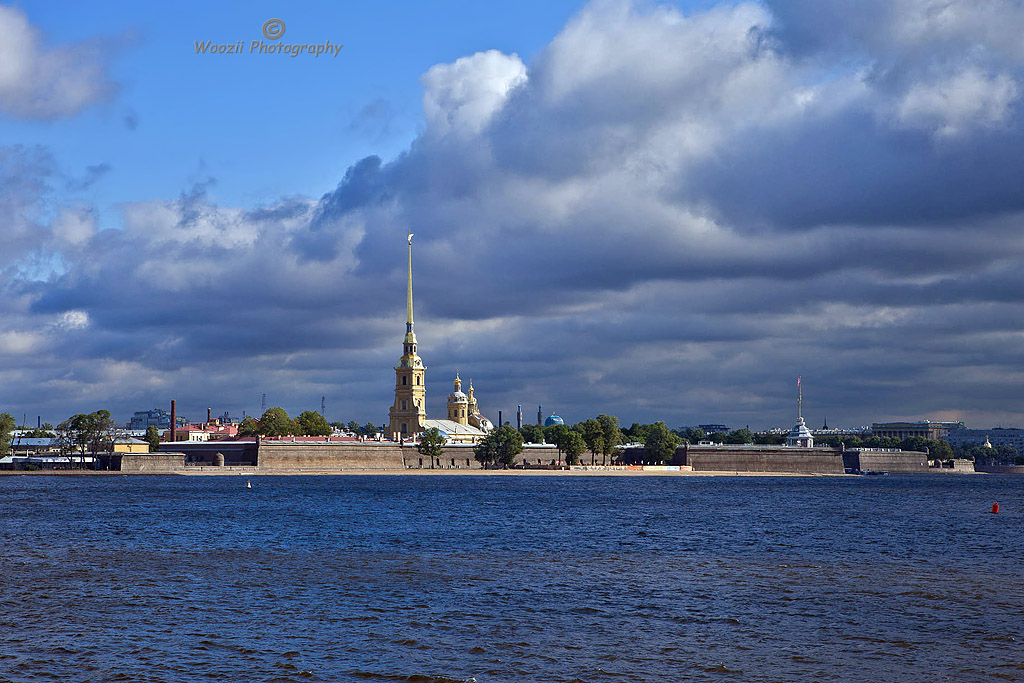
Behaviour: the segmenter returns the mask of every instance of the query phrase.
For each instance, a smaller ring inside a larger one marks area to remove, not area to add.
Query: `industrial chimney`
[[[175,443],[176,439],[176,401],[172,399],[171,404],[171,413],[170,420],[171,424],[170,429],[170,441]]]

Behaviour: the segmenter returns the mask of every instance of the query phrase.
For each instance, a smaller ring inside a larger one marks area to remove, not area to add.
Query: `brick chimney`
[[[176,401],[172,399],[171,404],[171,414],[170,419],[171,423],[170,430],[170,441],[175,443],[176,439]]]

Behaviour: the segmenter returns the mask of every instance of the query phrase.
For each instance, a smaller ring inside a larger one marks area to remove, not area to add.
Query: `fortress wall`
[[[179,472],[185,470],[185,455],[181,453],[170,453],[130,454],[126,453],[121,455],[120,471],[128,473],[158,473]]]
[[[866,449],[854,449],[845,451],[843,459],[845,467],[865,471],[887,471],[891,473],[929,473],[928,453],[913,451],[874,451]]]
[[[324,471],[405,469],[402,457],[402,450],[418,456],[413,449],[400,449],[397,444],[377,443],[305,443],[269,442],[263,441],[259,446],[257,456],[257,465],[261,471],[274,470],[293,470]]]
[[[684,447],[684,462],[679,464],[690,465],[694,471],[723,471],[822,474],[844,474],[844,465],[842,455],[839,451],[829,448],[804,449],[780,447],[752,447],[737,446],[725,447],[703,446]]]

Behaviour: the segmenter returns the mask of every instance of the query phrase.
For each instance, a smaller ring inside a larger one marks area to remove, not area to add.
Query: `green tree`
[[[619,421],[617,417],[604,414],[597,415],[597,421],[601,425],[603,433],[602,453],[602,465],[607,464],[607,460],[614,455],[618,447],[624,441],[622,432],[619,425]]]
[[[111,450],[114,436],[115,426],[109,411],[105,410],[100,410],[89,414],[77,414],[62,422],[57,428],[57,438],[60,444],[62,452],[68,453],[77,452],[81,457],[80,462],[84,462],[84,456],[90,451],[95,455],[101,450]]]
[[[555,445],[558,450],[559,456],[560,460],[563,452],[562,446],[567,436],[571,429],[563,424],[553,424],[543,428],[546,442]]]
[[[149,452],[157,452],[160,441],[160,433],[158,427],[155,425],[149,425],[146,430],[145,439],[149,444]]]
[[[489,433],[485,438],[479,441],[474,448],[474,458],[486,468],[490,467],[497,461],[497,445]]]
[[[435,459],[440,457],[443,453],[443,447],[447,440],[437,427],[423,431],[419,436],[419,441],[416,448],[419,453],[430,458],[433,465]]]
[[[239,425],[238,430],[238,436],[255,436],[259,434],[259,423],[251,416],[246,416]]]
[[[331,433],[331,428],[324,417],[319,412],[307,410],[301,413],[295,420],[296,432],[301,435],[314,436],[329,436]]]
[[[351,420],[345,425],[343,425],[346,430],[357,436],[362,434],[360,426],[355,420]]]
[[[375,438],[378,433],[378,429],[376,425],[372,422],[368,422],[361,428],[360,433],[369,438]]]
[[[648,427],[647,434],[647,439],[644,443],[645,448],[644,457],[649,460],[656,463],[664,463],[672,459],[676,449],[681,443],[680,438],[669,429],[664,422],[659,421]]]
[[[259,420],[259,434],[270,437],[277,436],[287,436],[295,433],[296,429],[293,422],[285,410],[279,407],[272,407],[267,409]]]
[[[595,419],[589,419],[583,422],[578,423],[575,427],[579,432],[583,439],[586,447],[591,453],[591,464],[595,463],[597,455],[604,452],[604,430],[600,422]]]
[[[517,456],[523,451],[524,443],[523,438],[519,431],[507,423],[493,430],[477,444],[474,450],[476,459],[486,466],[495,463],[500,464],[507,468],[513,465]]]
[[[560,445],[560,449],[564,451],[567,464],[574,465],[579,463],[579,457],[587,448],[586,442],[581,434],[576,431],[569,431],[564,435],[563,440]]]
[[[544,428],[538,425],[527,423],[529,424],[524,424],[520,432],[524,439],[528,443],[540,443],[544,441]]]
[[[702,428],[690,426],[692,427],[687,427],[679,432],[677,432],[681,437],[686,439],[689,444],[697,444],[701,441],[706,440],[706,434]]]
[[[0,413],[0,457],[4,457],[9,454],[11,445],[13,431],[16,426],[16,421],[8,412]]]
[[[725,443],[729,435],[725,432],[714,432],[707,436],[707,440],[720,444]]]
[[[754,435],[749,429],[745,428],[742,429],[734,430],[729,433],[726,438],[725,443],[730,444],[748,444],[753,443]]]
[[[755,434],[753,442],[754,444],[765,445],[780,445],[785,442],[785,438],[783,435],[771,434]]]

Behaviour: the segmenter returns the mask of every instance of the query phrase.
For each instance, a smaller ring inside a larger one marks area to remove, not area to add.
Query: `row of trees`
[[[258,420],[248,415],[239,425],[239,436],[252,436],[259,435],[272,437],[279,436],[329,436],[332,432],[332,427],[319,412],[306,410],[293,420],[284,409],[279,407],[271,407],[266,410]]]
[[[248,416],[239,425],[239,436],[329,436],[335,428],[349,431],[357,435],[376,437],[378,428],[372,422],[361,426],[353,420],[347,423],[337,422],[330,423],[317,411],[304,411],[293,420],[282,407],[270,407],[258,419]]]

